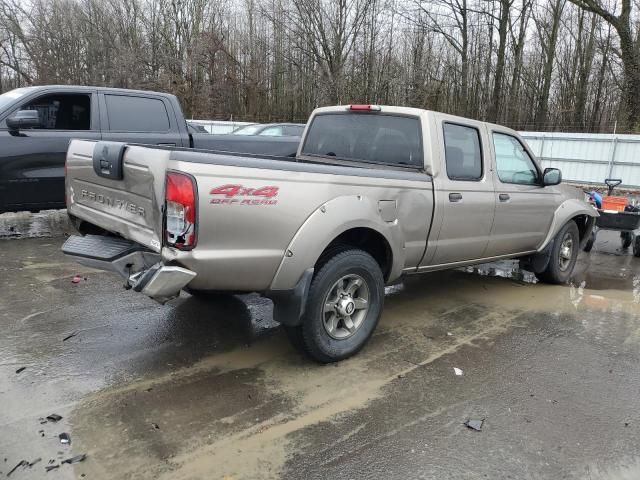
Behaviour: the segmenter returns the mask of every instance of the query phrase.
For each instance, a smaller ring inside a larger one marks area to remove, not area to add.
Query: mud
[[[370,343],[358,356],[337,365],[319,366],[291,349],[281,329],[272,321],[270,302],[256,295],[203,300],[186,295],[164,307],[123,288],[111,274],[80,268],[59,255],[59,241],[40,239],[5,242],[0,253],[2,294],[0,313],[6,332],[0,339],[0,426],[0,448],[12,466],[24,457],[58,458],[57,433],[69,432],[74,442],[63,454],[89,453],[85,462],[46,474],[63,478],[204,478],[262,479],[269,478],[637,478],[640,443],[640,261],[618,248],[617,237],[602,232],[592,255],[582,255],[571,286],[543,286],[512,261],[407,279],[400,285],[388,288],[383,318]],[[57,424],[40,426],[38,418],[56,411],[65,418]],[[462,425],[469,418],[486,418],[482,432],[471,431]],[[14,474],[18,478],[42,478],[45,466]],[[76,273],[84,278],[78,285],[70,282]],[[18,376],[13,372],[20,366],[28,368]],[[454,366],[465,373],[455,376]],[[63,342],[75,330],[79,334]],[[44,427],[46,437],[36,435]]]

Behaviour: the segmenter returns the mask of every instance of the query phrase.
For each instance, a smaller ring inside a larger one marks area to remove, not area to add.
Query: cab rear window
[[[415,117],[376,113],[326,113],[315,116],[309,129],[302,151],[304,155],[398,166],[423,167],[420,121]]]

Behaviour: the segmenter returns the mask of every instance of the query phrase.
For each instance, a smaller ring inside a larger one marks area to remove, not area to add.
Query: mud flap
[[[281,324],[289,326],[295,326],[300,324],[301,318],[304,313],[308,294],[312,278],[315,269],[311,268],[305,271],[294,288],[289,290],[271,290],[265,293],[265,296],[273,301],[274,305],[273,310],[273,316],[274,320]]]
[[[521,259],[521,267],[526,270],[535,273],[540,273],[544,272],[547,268],[549,264],[551,257],[551,252],[555,243],[555,237],[543,250],[525,258]]]

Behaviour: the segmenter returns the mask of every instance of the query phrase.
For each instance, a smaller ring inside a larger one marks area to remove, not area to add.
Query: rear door
[[[117,92],[103,91],[99,93],[101,105],[101,118],[103,126],[103,139],[107,140],[154,145],[177,146],[182,146],[186,131],[181,128],[171,103],[167,97],[133,92]]]
[[[435,239],[436,248],[432,258],[426,260],[429,265],[433,266],[484,258],[494,218],[495,200],[493,180],[490,169],[490,152],[486,130],[483,124],[454,117],[436,115],[436,129],[441,147],[439,151],[443,153],[442,170],[434,176],[436,199],[436,213],[430,238]]]
[[[505,255],[536,250],[543,241],[549,229],[557,203],[556,188],[543,188],[541,180],[542,172],[521,140],[508,131],[491,128],[491,144],[495,157],[496,213],[487,254],[491,256]]]
[[[0,123],[0,209],[13,210],[32,210],[52,208],[65,208],[64,189],[64,168],[66,152],[71,138],[100,140],[100,129],[96,93],[90,90],[74,91],[53,88],[27,97],[10,112],[7,117],[14,115],[18,110],[34,110],[38,111],[41,124],[39,128],[21,129],[19,133],[9,132],[4,118]]]

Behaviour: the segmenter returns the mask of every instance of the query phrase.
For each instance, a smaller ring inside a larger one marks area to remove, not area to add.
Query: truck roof
[[[69,85],[59,85],[55,84],[53,85],[44,85],[24,87],[20,90],[27,90],[31,91],[51,89],[54,88],[57,90],[80,91],[91,91],[98,90],[103,92],[124,93],[129,93],[150,94],[162,96],[169,96],[173,97],[174,95],[170,93],[147,90],[142,90],[118,88],[97,86]]]
[[[501,125],[472,118],[457,116],[452,114],[430,110],[411,107],[384,105],[369,105],[377,109],[382,113],[390,113],[420,116],[427,114],[435,114],[444,115],[453,122],[457,121],[466,122],[470,121],[484,124],[502,130],[507,130],[516,133],[513,129]],[[314,110],[313,115],[321,113],[340,112],[344,112],[349,111],[350,105],[345,105],[321,107]],[[365,107],[366,105],[360,105],[357,107]]]

